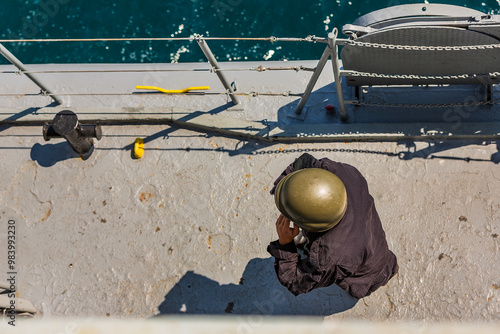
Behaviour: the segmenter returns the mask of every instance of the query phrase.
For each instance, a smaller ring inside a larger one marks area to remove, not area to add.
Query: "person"
[[[317,160],[309,154],[305,153],[288,166],[275,182],[270,194],[275,195],[275,202],[281,213],[276,222],[278,240],[271,242],[266,250],[275,258],[274,266],[279,282],[295,295],[308,292],[314,289],[336,284],[358,299],[369,295],[389,281],[398,271],[397,257],[389,250],[384,231],[372,197],[369,192],[366,180],[356,168],[350,165],[333,161],[327,158]],[[296,244],[299,238],[299,226],[303,237],[303,257],[299,254]]]

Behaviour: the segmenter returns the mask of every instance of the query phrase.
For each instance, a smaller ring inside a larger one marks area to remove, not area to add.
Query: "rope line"
[[[247,71],[254,71],[258,72],[271,71],[314,71],[314,68],[308,68],[303,66],[291,67],[267,67],[259,66],[254,68],[224,69],[217,69],[213,68],[207,69],[141,69],[130,69],[108,70],[51,70],[29,71],[1,71],[0,73],[5,74],[18,74],[37,73],[52,74],[75,73],[130,73],[165,72],[202,72]]]
[[[45,93],[38,93],[18,94],[12,93],[0,94],[0,97],[37,96],[128,96],[151,95],[167,95],[167,94],[159,92],[134,92],[132,93],[53,93],[49,94]],[[250,96],[254,97],[261,96],[302,96],[304,93],[295,93],[289,92],[277,93],[245,92],[243,93],[234,93],[234,95],[243,96]],[[208,95],[227,95],[227,92],[189,92],[185,93],[173,93],[168,95],[197,95],[201,96]]]
[[[195,41],[198,37],[193,35],[189,37],[171,37],[149,38],[131,38],[127,37],[123,38],[91,38],[69,39],[0,39],[0,43],[41,43],[64,42],[107,42],[130,41]],[[273,36],[267,37],[206,37],[200,36],[200,38],[204,40],[219,41],[263,41],[276,42],[280,41],[287,42],[320,42],[327,43],[327,39],[311,35],[304,38],[286,37],[277,37]]]

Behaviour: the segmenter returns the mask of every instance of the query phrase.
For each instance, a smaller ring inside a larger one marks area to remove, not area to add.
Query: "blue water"
[[[393,5],[425,2],[392,0],[386,1],[334,0],[293,0],[281,1],[259,0],[189,0],[155,1],[147,0],[137,1],[98,0],[2,0],[2,10],[0,14],[1,39],[82,38],[146,37],[188,37],[196,33],[213,37],[305,37],[309,35],[324,36],[336,26],[340,30],[342,26],[371,11]],[[181,62],[206,61],[196,42],[187,41],[177,42],[156,41],[152,42],[104,42],[96,43],[82,42],[41,44],[21,43],[3,43],[24,63],[69,63],[88,62],[97,63]],[[286,42],[271,42],[210,41],[209,45],[219,61],[254,60],[281,60],[318,59],[325,45],[308,43]],[[438,2],[464,6],[492,14],[498,14],[500,10],[500,0],[460,1],[442,0]],[[8,63],[2,58],[1,63]]]

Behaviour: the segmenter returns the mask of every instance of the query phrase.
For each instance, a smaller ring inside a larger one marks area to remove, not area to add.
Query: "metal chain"
[[[483,77],[500,77],[500,72],[492,72],[484,74],[471,74],[449,75],[425,75],[405,74],[401,75],[397,74],[381,74],[377,73],[365,72],[353,71],[349,70],[343,72],[343,75],[347,76],[364,77],[368,77],[390,79],[423,79],[440,80],[463,79],[467,79]]]
[[[481,45],[459,46],[422,46],[400,45],[387,44],[381,43],[363,42],[351,40],[348,40],[344,42],[346,45],[355,46],[375,48],[386,49],[404,50],[417,51],[468,51],[475,50],[496,49],[500,49],[500,44],[485,44]]]
[[[500,98],[493,100],[489,101],[485,101],[465,103],[459,103],[437,104],[395,104],[383,103],[361,102],[355,103],[355,105],[360,106],[384,107],[415,108],[436,108],[457,107],[461,107],[474,106],[494,104],[500,103]]]
[[[377,151],[373,150],[349,149],[325,148],[321,148],[305,149],[300,148],[296,149],[286,149],[268,150],[258,151],[253,153],[253,155],[274,154],[296,153],[309,152],[325,152],[348,153],[354,153],[373,154],[389,156],[400,156],[401,152],[396,153],[392,152]]]
[[[475,45],[467,46],[422,46],[396,45],[380,43],[362,42],[352,40],[348,40],[344,44],[354,46],[385,49],[398,50],[423,51],[466,51],[492,49],[500,49],[500,44]],[[345,71],[344,76],[365,77],[389,79],[421,79],[440,80],[467,79],[485,77],[500,77],[500,72],[492,72],[484,74],[439,75],[413,75],[384,74],[364,72],[354,71]],[[484,105],[500,103],[499,99],[487,101],[464,103],[432,104],[395,104],[381,103],[359,102],[355,105],[364,106],[394,107],[407,108],[440,108],[461,106],[462,107]]]

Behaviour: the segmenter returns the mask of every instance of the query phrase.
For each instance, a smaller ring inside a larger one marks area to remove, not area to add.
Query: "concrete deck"
[[[18,297],[32,301],[41,316],[138,317],[178,314],[206,314],[311,315],[334,319],[458,321],[500,321],[500,267],[497,262],[500,249],[500,183],[497,105],[471,110],[451,109],[458,118],[446,121],[445,110],[424,110],[419,117],[382,110],[377,116],[362,108],[346,125],[322,112],[324,104],[334,100],[329,68],[322,77],[311,100],[305,120],[289,119],[286,112],[298,101],[298,96],[244,97],[242,110],[227,109],[225,95],[201,96],[134,95],[128,96],[71,96],[70,107],[98,111],[90,117],[79,114],[82,119],[104,118],[102,108],[127,114],[147,113],[148,108],[181,108],[263,124],[267,132],[257,134],[280,140],[268,132],[277,129],[316,128],[319,123],[330,127],[328,134],[370,133],[395,135],[390,125],[403,134],[461,133],[478,136],[465,140],[404,141],[354,142],[268,142],[180,128],[186,124],[140,125],[140,118],[128,125],[113,125],[113,121],[103,124],[103,137],[88,160],[80,159],[63,139],[43,142],[41,124],[43,117],[30,126],[16,121],[37,116],[37,109],[51,104],[48,97],[2,96],[3,117],[11,119],[0,128],[0,185],[0,247],[3,251],[0,272],[6,276],[7,221],[16,221]],[[274,225],[278,212],[269,193],[274,180],[302,151],[354,165],[366,176],[391,248],[399,259],[400,274],[372,295],[357,302],[335,285],[294,298],[276,279],[266,247],[276,236]],[[79,80],[59,75],[52,77],[58,92],[124,92],[124,86],[132,92],[136,83],[172,88],[208,84],[221,91],[212,72],[198,81],[184,72],[174,87],[167,87],[169,72],[153,83],[142,74],[100,79],[97,74],[82,74]],[[270,79],[276,72],[250,73],[237,83],[241,92],[302,92],[311,73],[279,72],[279,79]],[[26,93],[26,78],[15,76],[8,86],[2,80],[1,93]],[[142,160],[131,159],[131,147],[136,137],[145,138],[146,150]],[[431,99],[443,99],[443,94],[435,94]]]

